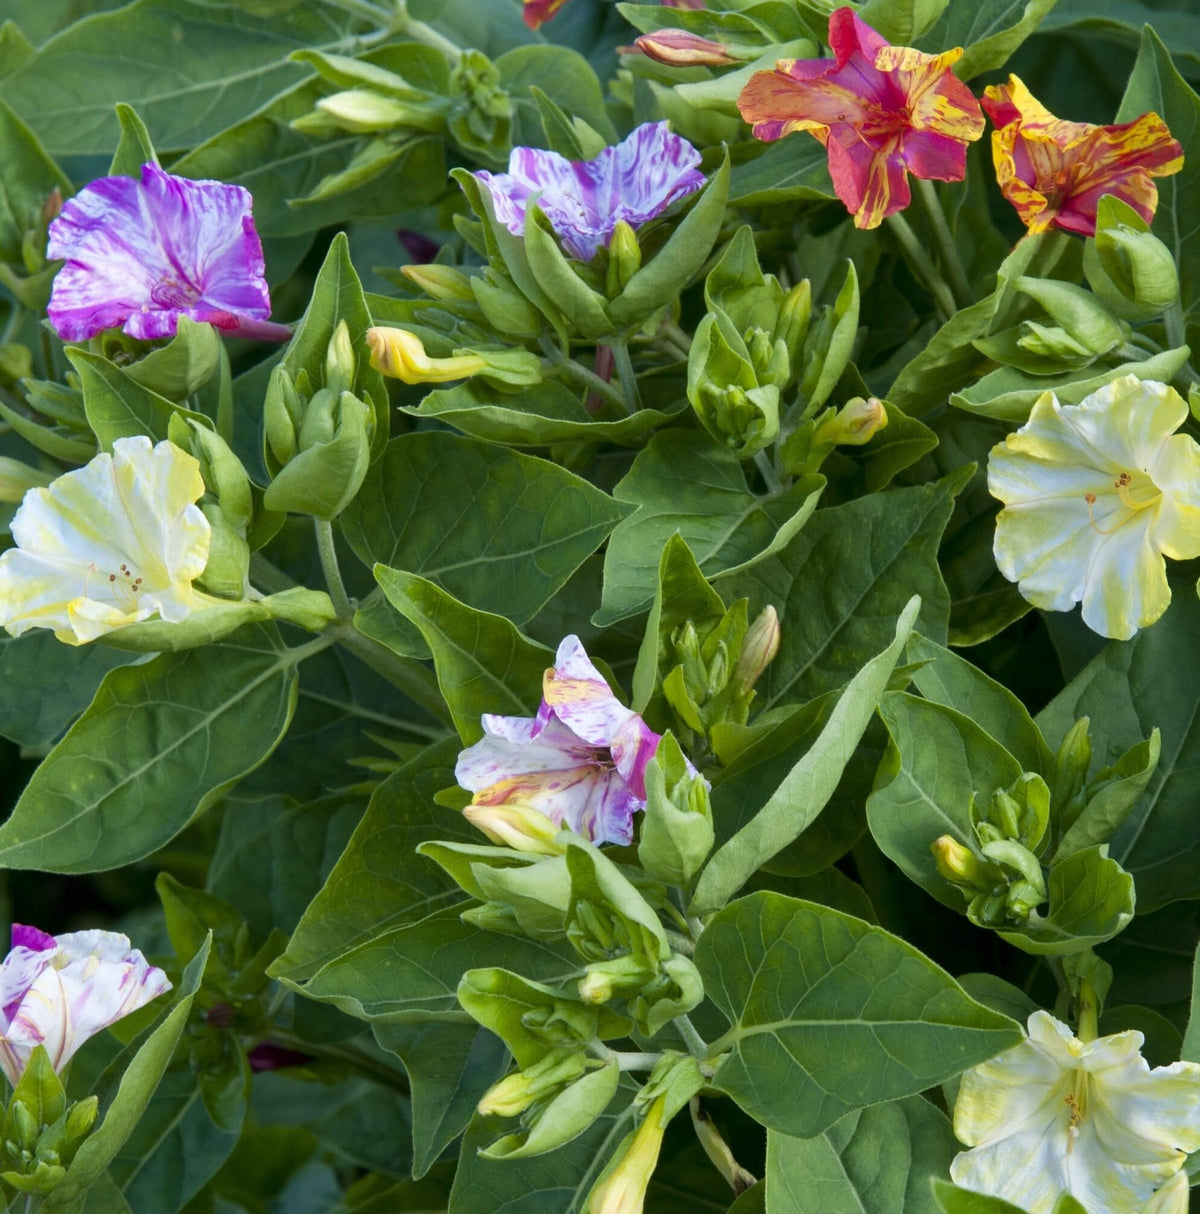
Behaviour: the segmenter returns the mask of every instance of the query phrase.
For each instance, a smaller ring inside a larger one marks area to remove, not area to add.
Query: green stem
[[[404,720],[373,711],[356,704],[320,694],[302,687],[299,693],[301,697],[351,714],[363,720],[384,726],[393,730],[414,733],[431,741],[440,741],[448,735],[445,728]],[[0,869],[0,878],[6,875]]]
[[[685,1014],[674,1018],[672,1022],[680,1033],[689,1051],[697,1060],[704,1061],[709,1057],[710,1048],[695,1028],[688,1016]]]
[[[624,397],[624,408],[626,413],[632,414],[641,408],[640,396],[635,373],[626,341],[618,340],[609,343],[613,354],[614,362]]]
[[[1098,1034],[1099,1001],[1090,983],[1086,978],[1080,980],[1078,995],[1078,1021],[1076,1035],[1080,1041],[1085,1043],[1095,1040]]]
[[[765,451],[761,450],[754,455],[754,463],[761,473],[768,490],[772,495],[782,492],[783,486],[770,458]]]
[[[373,1080],[408,1095],[410,1087],[403,1077],[366,1053],[349,1046],[332,1043],[313,1043],[287,1030],[272,1026],[266,1041],[319,1058],[341,1063]]]
[[[931,181],[916,178],[918,196],[923,204],[944,270],[948,276],[950,289],[959,308],[968,307],[972,301],[972,293],[938,195]]]
[[[272,594],[281,592],[296,587],[298,583],[272,563],[259,552],[251,553],[250,564],[250,573],[251,579]]]
[[[354,608],[346,591],[341,575],[337,557],[331,521],[314,517],[314,528],[321,565],[327,586],[334,608],[340,619],[348,620],[353,616]]]
[[[616,1061],[619,1071],[651,1071],[662,1057],[662,1053],[644,1052],[628,1052],[613,1050],[597,1039],[587,1045],[593,1055],[607,1061]]]
[[[622,413],[628,413],[629,409],[625,402],[625,397],[605,379],[564,353],[547,337],[539,337],[538,343],[542,348],[542,352],[566,377],[596,393],[597,396],[620,409]]]
[[[929,258],[904,216],[897,213],[887,217],[886,221],[900,246],[907,262],[915,275],[933,296],[943,319],[947,320],[956,313],[957,308],[953,294],[945,281],[930,264]]]
[[[1176,349],[1187,344],[1186,331],[1181,301],[1177,296],[1173,304],[1167,309],[1163,316],[1167,345],[1168,349]],[[1186,395],[1189,387],[1200,378],[1189,359],[1175,376],[1175,383],[1184,385],[1181,390]]]
[[[659,332],[660,336],[664,336],[681,348],[686,356],[690,349],[692,342],[692,337],[675,322],[668,320],[662,326]]]
[[[398,0],[397,13],[392,26],[394,32],[405,35],[415,41],[421,42],[442,52],[452,64],[457,64],[462,56],[462,48],[424,22],[412,18],[408,15],[406,0]]]
[[[0,345],[7,344],[13,339],[24,315],[24,310],[20,304],[13,301],[10,314],[3,333],[0,337]]]

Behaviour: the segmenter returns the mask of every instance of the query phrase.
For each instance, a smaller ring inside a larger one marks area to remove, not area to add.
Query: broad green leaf
[[[123,175],[140,180],[142,166],[147,163],[158,165],[158,160],[146,126],[134,108],[123,103],[116,103],[116,111],[121,133],[120,138],[109,169],[109,176]]]
[[[0,702],[0,734],[25,747],[38,747],[53,741],[91,701],[104,676],[113,668],[130,662],[131,656],[96,644],[76,647],[59,642],[48,630],[34,630],[20,639],[0,635],[0,686],[5,690]]]
[[[726,600],[749,597],[751,617],[768,604],[775,606],[783,623],[779,654],[755,687],[763,709],[801,702],[844,685],[870,656],[884,648],[893,636],[893,623],[914,593],[923,600],[916,628],[936,640],[944,640],[950,600],[937,565],[937,548],[965,476],[964,472],[931,485],[890,490],[816,512],[803,529],[780,553],[717,584]]]
[[[962,80],[969,80],[982,73],[1002,67],[1013,53],[1037,28],[1044,17],[1054,6],[1055,0],[983,0],[975,4],[950,3],[940,17],[918,41],[921,49],[937,54],[953,47],[965,47],[965,52],[953,69]]]
[[[1151,26],[1141,28],[1141,45],[1117,115],[1117,122],[1129,122],[1150,110],[1158,114],[1184,148],[1183,170],[1156,183],[1159,197],[1151,229],[1174,254],[1180,281],[1180,306],[1184,325],[1194,323],[1200,308],[1200,250],[1192,237],[1200,221],[1200,99],[1193,87],[1183,80],[1172,62],[1172,53]],[[1189,339],[1180,334],[1169,339],[1172,346]]]
[[[805,478],[786,494],[759,498],[748,489],[744,472],[734,454],[703,433],[673,430],[655,435],[636,458],[630,472],[613,488],[614,497],[638,509],[616,526],[607,547],[602,603],[594,622],[603,627],[649,608],[656,592],[659,556],[667,539],[677,531],[687,543],[706,576],[752,564],[773,546],[781,529],[789,536],[814,510],[820,478]]]
[[[948,974],[906,942],[862,921],[820,905],[759,892],[735,902],[713,917],[697,944],[695,958],[709,995],[730,1022],[730,1030],[712,1046],[713,1056],[725,1054],[712,1082],[767,1128],[800,1138],[818,1135],[853,1110],[918,1093],[1019,1042],[1022,1034],[1015,1022],[971,1000]]]
[[[935,1178],[933,1182],[933,1193],[939,1208],[944,1214],[1026,1214],[1022,1209],[1000,1198],[959,1188],[945,1179]]]
[[[386,931],[330,961],[300,986],[286,980],[308,998],[330,1003],[350,1015],[367,1020],[396,1023],[465,1022],[470,1018],[460,1007],[456,992],[461,976],[470,969],[493,966],[516,971],[537,982],[564,983],[579,973],[578,956],[569,948],[510,935],[483,932],[459,919],[459,907],[453,906],[423,920]]]
[[[484,611],[500,612],[517,624],[526,622],[551,598],[630,510],[577,476],[548,461],[443,432],[424,431],[394,439],[368,473],[359,494],[342,516],[342,527],[354,551],[368,567],[377,563],[422,576],[462,601]]]
[[[1088,0],[1059,0],[1040,28],[1041,33],[1057,33],[1061,31],[1076,31],[1108,41],[1118,41],[1134,51],[1138,47],[1144,25],[1151,24],[1164,45],[1169,46],[1173,58],[1190,77],[1195,78],[1200,72],[1200,32],[1192,18],[1193,14],[1185,7],[1172,9],[1154,0],[1111,0],[1100,10]]]
[[[717,850],[701,874],[689,913],[704,914],[720,908],[759,868],[794,840],[826,806],[876,709],[916,619],[921,602],[915,598],[906,606],[895,627],[895,638],[885,650],[867,662],[846,687],[821,732],[755,817]]]
[[[730,202],[742,206],[766,205],[783,202],[835,200],[836,196],[829,173],[827,153],[820,143],[807,132],[795,132],[771,143],[756,157],[736,165],[731,173]]]
[[[879,711],[892,738],[876,778],[876,786],[866,805],[871,832],[881,850],[895,862],[907,876],[947,906],[962,910],[962,895],[939,874],[930,848],[935,839],[947,834],[966,847],[976,846],[969,808],[972,794],[985,805],[995,790],[1008,788],[1021,775],[1021,763],[969,717],[946,706],[897,691],[884,695]]]
[[[907,656],[910,662],[921,665],[913,672],[913,682],[924,698],[953,709],[966,716],[1008,750],[1025,771],[1040,773],[1049,780],[1055,760],[1037,726],[1020,700],[1010,691],[964,658],[922,636],[914,635],[908,645]]]
[[[1089,716],[1094,770],[1114,763],[1158,727],[1161,735],[1161,757],[1142,795],[1111,841],[1109,855],[1134,877],[1141,913],[1176,900],[1200,896],[1200,837],[1194,829],[1195,806],[1200,795],[1200,652],[1192,641],[1200,632],[1200,601],[1189,584],[1177,588],[1171,605],[1161,620],[1126,642],[1112,642],[1039,714],[1038,721],[1049,744],[1055,748],[1077,717]]]
[[[473,743],[483,736],[480,714],[533,715],[540,702],[543,671],[554,662],[551,651],[524,637],[508,619],[470,608],[425,579],[377,564],[374,574],[392,606],[419,628],[432,651],[439,684],[464,743]]]
[[[1184,1061],[1200,1062],[1200,946],[1198,946],[1195,961],[1193,965],[1191,1008],[1183,1041],[1182,1051],[1180,1056]]]
[[[261,18],[188,0],[136,0],[113,13],[99,13],[75,22],[40,47],[37,56],[4,80],[5,98],[56,155],[107,153],[116,148],[121,130],[113,106],[120,100],[134,105],[146,123],[156,147],[165,152],[188,148],[236,122],[304,75],[304,69],[286,59],[290,50],[308,44],[330,50],[350,47],[349,20],[314,2],[298,5],[284,18]],[[63,81],[63,86],[47,93],[47,80]]]
[[[942,16],[950,0],[869,0],[860,10],[860,18],[873,28],[888,42],[909,47],[936,21]]]
[[[523,390],[518,396],[502,393],[477,380],[428,393],[417,407],[405,406],[404,411],[416,417],[438,420],[474,438],[521,447],[537,447],[564,442],[612,442],[625,446],[640,446],[648,435],[688,408],[682,399],[668,410],[647,408],[617,420],[594,420],[582,403],[581,394],[552,379]]]
[[[386,779],[373,793],[368,808],[325,882],[302,915],[283,956],[273,964],[271,973],[300,982],[340,955],[395,926],[427,917],[432,912],[462,900],[457,887],[437,866],[414,855],[415,846],[427,840],[448,838],[476,842],[480,836],[458,814],[433,802],[434,794],[454,783],[453,763],[459,749],[456,739],[432,746]],[[212,863],[218,866],[220,851]]]
[[[404,1024],[377,1022],[373,1027],[377,1041],[403,1061],[412,1094],[413,1174],[418,1179],[426,1174],[444,1150],[466,1128],[483,1093],[506,1073],[510,1055],[498,1037],[473,1023],[444,1022]]]
[[[803,1139],[769,1131],[767,1151],[767,1214],[938,1214],[930,1186],[931,1177],[948,1175],[949,1164],[958,1148],[949,1120],[932,1104],[917,1095],[851,1112],[819,1136]]]
[[[0,146],[5,150],[0,162],[0,260],[20,264],[22,239],[26,231],[40,227],[43,208],[50,194],[56,187],[66,196],[73,192],[70,180],[47,154],[32,131],[7,102],[11,97],[5,84],[5,99],[0,99]]]
[[[590,64],[577,52],[560,45],[531,45],[512,49],[499,57],[495,65],[500,74],[501,85],[516,101],[518,124],[527,112],[533,118],[533,108],[527,98],[533,98],[535,88],[540,90],[564,112],[585,122],[608,141],[615,142],[618,136],[605,107],[603,88]],[[480,45],[474,36],[470,45]]]
[[[107,1106],[99,1123],[82,1145],[68,1168],[65,1178],[43,1207],[48,1212],[69,1206],[104,1174],[135,1130],[152,1099],[160,1081],[175,1052],[204,973],[211,941],[207,942],[188,964],[179,983],[172,1006],[135,1053],[122,1075],[114,1096]]]
[[[146,665],[117,668],[107,675],[91,705],[36,770],[8,820],[0,828],[0,863],[9,868],[33,868],[51,872],[92,872],[129,864],[162,846],[272,752],[288,727],[297,698],[296,651],[285,650],[274,627],[254,625],[212,646],[160,656]]]

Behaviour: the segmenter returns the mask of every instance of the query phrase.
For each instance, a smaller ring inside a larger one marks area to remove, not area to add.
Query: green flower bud
[[[585,1055],[577,1050],[557,1049],[551,1051],[537,1063],[523,1071],[509,1075],[488,1089],[476,1107],[481,1114],[509,1117],[518,1116],[534,1103],[554,1093],[582,1075],[586,1067]]]
[[[738,690],[743,695],[750,695],[755,684],[778,653],[781,634],[779,618],[774,606],[768,605],[762,611],[746,633],[733,677]]]
[[[629,953],[623,956],[587,965],[585,977],[579,981],[579,995],[584,1002],[595,1004],[603,1003],[617,996],[627,997],[640,991],[655,975],[655,970]]]
[[[797,366],[810,323],[812,312],[812,298],[811,285],[808,279],[804,279],[790,290],[783,300],[772,335],[773,342],[782,340],[788,352],[790,364],[793,368]]]
[[[674,736],[668,731],[663,737],[655,756],[647,766],[645,774],[646,802],[637,856],[644,869],[657,880],[687,889],[710,853],[715,841],[708,782],[688,765]]]
[[[1128,331],[1091,292],[1079,286],[1059,280],[1041,279],[1022,276],[1015,280],[1015,287],[1042,306],[1065,336],[1057,336],[1054,329],[1030,324],[1030,335],[1035,340],[1049,343],[1048,349],[1034,349],[1035,353],[1047,353],[1050,347],[1060,342],[1065,352],[1072,345],[1078,350],[1098,356],[1107,353],[1123,343]]]
[[[449,92],[453,103],[449,115],[449,133],[461,149],[498,160],[506,153],[509,146],[514,109],[512,100],[500,84],[500,70],[481,52],[473,49],[464,51],[451,73]]]
[[[297,434],[304,415],[304,404],[286,368],[281,363],[272,370],[264,402],[264,453],[270,470],[273,462],[277,468],[287,463],[297,452]]]
[[[357,367],[357,360],[355,356],[346,321],[339,322],[328,344],[325,365],[324,387],[336,393],[352,390]]]
[[[1092,760],[1092,749],[1090,739],[1090,718],[1083,717],[1076,720],[1064,736],[1055,759],[1054,778],[1051,801],[1056,811],[1061,813],[1083,792]]]
[[[473,925],[482,930],[510,935],[525,936],[525,932],[512,908],[504,903],[491,901],[472,907],[461,913],[460,917],[463,921]]]
[[[616,223],[609,245],[609,262],[606,283],[606,293],[610,299],[620,294],[641,265],[642,255],[635,231],[627,222],[621,220]]]
[[[401,274],[431,297],[442,301],[471,303],[475,301],[470,277],[456,268],[435,263],[401,266]]]
[[[1179,293],[1178,271],[1170,249],[1156,237],[1139,214],[1112,194],[1101,198],[1098,208],[1096,235],[1085,243],[1083,267],[1089,283],[1097,295],[1119,316],[1128,321],[1148,320],[1161,314],[1175,302]]]
[[[93,1095],[73,1104],[67,1115],[65,1131],[67,1142],[74,1142],[89,1133],[97,1118],[99,1105],[98,1097]]]
[[[338,128],[355,134],[368,134],[399,128],[436,133],[444,129],[445,121],[443,107],[435,103],[409,102],[383,96],[368,89],[353,89],[339,92],[323,98],[317,102],[317,109],[335,123]]]
[[[854,397],[832,416],[828,416],[818,424],[813,439],[813,447],[831,447],[841,445],[859,446],[866,443],[888,424],[887,413],[881,401],[873,397],[866,399]]]
[[[744,389],[738,386],[721,387],[703,383],[695,390],[693,402],[696,414],[712,436],[732,450],[739,459],[748,459],[774,441],[779,429],[779,389],[773,385]]]
[[[16,1144],[21,1150],[32,1151],[36,1146],[42,1127],[22,1100],[14,1099],[11,1103],[9,1109],[12,1127],[16,1137]]]
[[[1014,840],[1005,839],[986,844],[982,849],[984,856],[995,864],[1019,873],[1021,879],[1028,888],[1021,896],[1023,900],[1033,899],[1030,905],[1035,906],[1046,900],[1047,896],[1044,876],[1040,863],[1032,852]]]

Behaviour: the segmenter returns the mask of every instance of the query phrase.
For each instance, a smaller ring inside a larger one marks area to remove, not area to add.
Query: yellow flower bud
[[[665,1095],[660,1095],[652,1103],[645,1119],[630,1139],[622,1157],[601,1178],[590,1194],[587,1214],[642,1214],[647,1188],[657,1162],[667,1122],[665,1115]]]
[[[470,377],[482,371],[487,365],[483,358],[472,354],[463,354],[448,358],[432,358],[427,354],[419,337],[406,330],[389,327],[374,327],[367,330],[366,338],[371,351],[371,367],[385,375],[397,378],[408,384],[439,383]]]
[[[556,842],[561,828],[538,810],[520,805],[492,805],[471,803],[463,811],[464,817],[495,842],[522,852],[545,855],[562,855],[567,849]]]
[[[978,861],[971,850],[949,835],[942,835],[930,845],[938,871],[942,877],[955,884],[973,887],[981,887],[989,883],[982,880],[983,875]]]
[[[840,409],[837,414],[819,427],[814,438],[814,445],[862,445],[868,442],[876,433],[887,425],[887,415],[881,400],[872,397],[868,399],[854,398]]]

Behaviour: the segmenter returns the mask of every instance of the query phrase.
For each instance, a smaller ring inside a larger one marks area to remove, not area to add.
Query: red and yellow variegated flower
[[[542,23],[552,18],[566,2],[566,0],[524,0],[523,9],[523,18],[526,25],[532,29],[539,29]]]
[[[809,131],[827,147],[834,189],[861,228],[872,228],[910,203],[908,172],[925,179],[961,180],[965,173],[966,144],[982,136],[985,121],[976,98],[949,70],[963,53],[960,47],[933,57],[908,47],[891,46],[848,7],[836,9],[830,17],[829,40],[835,59],[778,61],[774,71],[754,73],[738,99],[739,109],[759,140],[775,140],[795,130]]]
[[[1007,84],[986,88],[982,104],[997,128],[992,134],[993,156],[1000,187],[1031,233],[1042,232],[1053,226],[1088,236],[1095,234],[1098,200],[1105,194],[1114,194],[1150,222],[1157,204],[1157,189],[1152,178],[1174,174],[1183,167],[1183,150],[1158,114],[1146,113],[1131,123],[1101,126],[1058,119],[1037,101],[1019,78],[1011,74]]]

